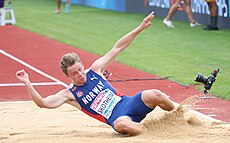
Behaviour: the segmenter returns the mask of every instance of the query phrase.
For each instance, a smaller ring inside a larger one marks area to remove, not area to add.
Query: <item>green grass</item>
[[[172,29],[166,28],[162,23],[162,18],[156,17],[152,22],[152,26],[140,34],[130,46],[130,47],[117,57],[117,61],[155,75],[162,76],[172,76],[173,80],[186,84],[195,84],[194,79],[198,72],[200,72],[206,76],[209,76],[212,71],[217,68],[221,69],[216,81],[209,93],[210,93],[225,99],[230,100],[230,88],[228,87],[230,84],[230,29],[222,29],[218,31],[206,31],[202,30],[202,27],[194,28],[190,28],[188,22],[173,21],[176,28]],[[22,0],[18,1],[14,1],[13,5],[17,21],[16,26],[20,27],[70,45],[82,49],[101,55],[108,51],[119,38],[137,26],[146,15],[140,14],[130,14],[104,10],[88,7],[76,5],[71,5],[70,14],[67,15],[63,13],[57,15],[53,13],[56,7],[56,1],[52,0],[38,0],[34,1],[28,0]],[[62,5],[62,12],[64,12],[64,5]],[[202,91],[204,87],[197,87]]]

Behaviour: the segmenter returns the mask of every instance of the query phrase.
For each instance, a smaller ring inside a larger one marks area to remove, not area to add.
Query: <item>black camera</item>
[[[195,81],[203,83],[204,85],[205,90],[210,90],[212,86],[212,85],[215,81],[217,75],[219,71],[219,69],[217,69],[213,71],[210,76],[206,77],[205,77],[200,73],[199,72],[195,79]]]

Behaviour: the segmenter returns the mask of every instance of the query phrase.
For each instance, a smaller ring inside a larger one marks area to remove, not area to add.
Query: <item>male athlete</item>
[[[167,95],[158,90],[152,89],[143,91],[133,96],[126,96],[120,93],[115,89],[108,83],[103,75],[103,72],[107,66],[109,66],[116,57],[119,54],[125,49],[126,49],[139,33],[150,26],[151,22],[150,20],[154,17],[154,13],[152,12],[145,18],[139,26],[127,34],[119,40],[116,43],[110,51],[100,58],[93,63],[90,68],[85,70],[84,67],[77,54],[73,53],[68,53],[62,56],[60,62],[60,66],[66,77],[70,79],[72,83],[71,84],[68,89],[64,89],[60,91],[54,95],[47,96],[46,98],[42,98],[39,94],[34,88],[31,84],[28,74],[23,70],[21,70],[16,73],[16,77],[22,82],[24,83],[27,90],[31,98],[39,107],[44,108],[56,108],[66,103],[71,104],[90,116],[99,120],[113,127],[116,131],[120,133],[124,133],[132,135],[136,135],[142,133],[145,128],[140,122],[145,118],[147,114],[153,110],[157,106],[158,106],[165,110],[169,111],[174,109],[174,105]]]
[[[57,14],[61,13],[61,3],[62,1],[61,0],[57,0],[57,9],[53,12]],[[71,4],[70,0],[66,0],[65,14],[68,14],[70,10],[70,6]]]

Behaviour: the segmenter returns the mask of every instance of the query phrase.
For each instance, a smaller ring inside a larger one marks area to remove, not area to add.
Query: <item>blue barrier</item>
[[[162,17],[162,18],[166,16],[170,7],[170,1],[173,1],[171,0],[71,0],[71,3],[89,6],[103,9],[116,11],[123,12],[138,13],[142,13],[146,14],[154,10],[156,16]],[[208,24],[210,20],[208,7],[207,3],[203,0],[191,0],[191,6],[194,16],[199,23],[204,24]],[[218,26],[221,28],[230,28],[230,0],[217,0],[218,10]],[[187,21],[187,17],[185,13],[181,9],[174,15],[173,19],[177,20],[186,21]]]
[[[71,3],[76,4],[85,5],[89,6],[103,9],[112,10],[116,11],[125,12],[125,0],[71,0]]]

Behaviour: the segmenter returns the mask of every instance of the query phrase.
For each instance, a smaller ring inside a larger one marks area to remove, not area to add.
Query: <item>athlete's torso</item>
[[[121,99],[122,98],[116,94],[120,94],[105,80],[99,75],[90,69],[86,74],[87,80],[85,85],[81,86],[77,86],[73,84],[72,83],[69,87],[70,92],[71,91],[75,98],[77,100],[81,107],[82,111],[91,116],[103,122],[107,123],[108,120],[111,115],[114,108]]]

